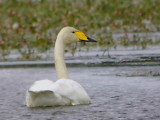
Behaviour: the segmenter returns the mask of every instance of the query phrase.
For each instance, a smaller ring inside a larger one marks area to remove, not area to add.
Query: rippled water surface
[[[0,69],[0,120],[160,120],[160,66],[153,66],[135,67],[129,66],[131,67],[87,67],[77,68],[75,67],[69,68],[70,74],[72,78],[81,84],[87,91],[92,100],[92,104],[88,105],[71,106],[59,107],[35,108],[27,108],[24,103],[25,97],[25,93],[28,88],[34,81],[47,78],[49,79],[56,80],[55,70],[52,68],[18,68],[12,69],[10,68],[6,69],[6,68]]]

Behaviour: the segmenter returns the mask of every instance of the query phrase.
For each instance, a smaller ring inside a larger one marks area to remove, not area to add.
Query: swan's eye
[[[76,33],[74,31],[71,33]]]

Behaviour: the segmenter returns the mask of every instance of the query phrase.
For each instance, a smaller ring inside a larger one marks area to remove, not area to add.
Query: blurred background
[[[56,36],[60,29],[65,26],[72,26],[84,32],[99,42],[95,44],[79,45],[75,45],[71,46],[72,50],[66,50],[66,52],[72,56],[74,56],[76,50],[88,52],[93,51],[101,51],[101,53],[96,53],[97,56],[106,56],[111,57],[109,51],[130,50],[143,50],[153,48],[160,48],[160,13],[159,15],[160,7],[160,0],[96,0],[80,0],[82,1],[74,0],[13,0],[0,0],[0,61],[39,60],[49,60],[53,54],[54,45],[56,38]]]
[[[160,120],[160,47],[160,0],[0,0],[0,120],[75,120],[79,119],[88,120]],[[56,73],[53,66],[54,62],[53,60],[54,46],[57,34],[63,26],[72,26],[82,31],[92,38],[98,41],[97,43],[82,43],[74,44],[66,49],[65,61],[71,74],[71,78],[81,84],[86,90],[92,100],[92,104],[88,105],[70,107],[42,108],[28,109],[25,105],[25,99],[26,91],[33,82],[37,80],[46,79],[56,80]]]

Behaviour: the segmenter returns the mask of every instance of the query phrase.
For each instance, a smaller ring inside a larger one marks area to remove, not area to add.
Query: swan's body
[[[71,105],[85,104],[89,104],[91,102],[90,98],[84,89],[80,84],[75,81],[71,80],[67,71],[67,69],[64,60],[64,49],[66,45],[72,43],[77,42],[81,40],[89,41],[93,42],[95,41],[87,37],[81,32],[80,33],[77,29],[70,27],[66,27],[62,29],[58,35],[57,38],[55,46],[55,65],[57,73],[59,80],[58,80],[55,82],[48,80],[41,80],[34,82],[27,92],[26,99],[26,105],[29,107],[49,106]]]
[[[82,87],[81,85],[74,81],[69,79],[61,79],[55,82],[55,83],[49,80],[43,80],[37,81],[31,86],[27,96],[27,102],[28,100],[27,106],[29,107],[46,106],[51,106],[68,105],[73,105],[84,104],[88,104],[90,103],[90,99],[86,92],[85,91]],[[49,87],[46,87],[47,85]],[[45,84],[46,86],[44,86]],[[42,87],[43,86],[45,87]]]

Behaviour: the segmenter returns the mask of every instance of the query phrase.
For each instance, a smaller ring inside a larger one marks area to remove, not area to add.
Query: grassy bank
[[[44,52],[52,47],[55,41],[56,35],[61,28],[65,26],[73,26],[87,33],[92,36],[92,35],[99,40],[98,45],[103,48],[107,48],[117,46],[117,45],[128,46],[134,44],[134,41],[129,41],[127,37],[123,38],[119,44],[112,37],[112,33],[145,32],[153,32],[160,31],[160,14],[159,16],[160,6],[159,8],[160,0],[96,0],[98,1],[90,0],[80,0],[82,1],[74,0],[12,0],[2,0],[0,3],[0,54],[3,60],[11,51],[16,49],[23,57],[25,61],[25,59],[31,59],[31,54],[35,52],[39,53]],[[158,44],[149,42],[145,39],[136,39],[137,45],[141,43],[146,46],[148,44]],[[38,56],[34,56],[34,59],[38,58]]]

